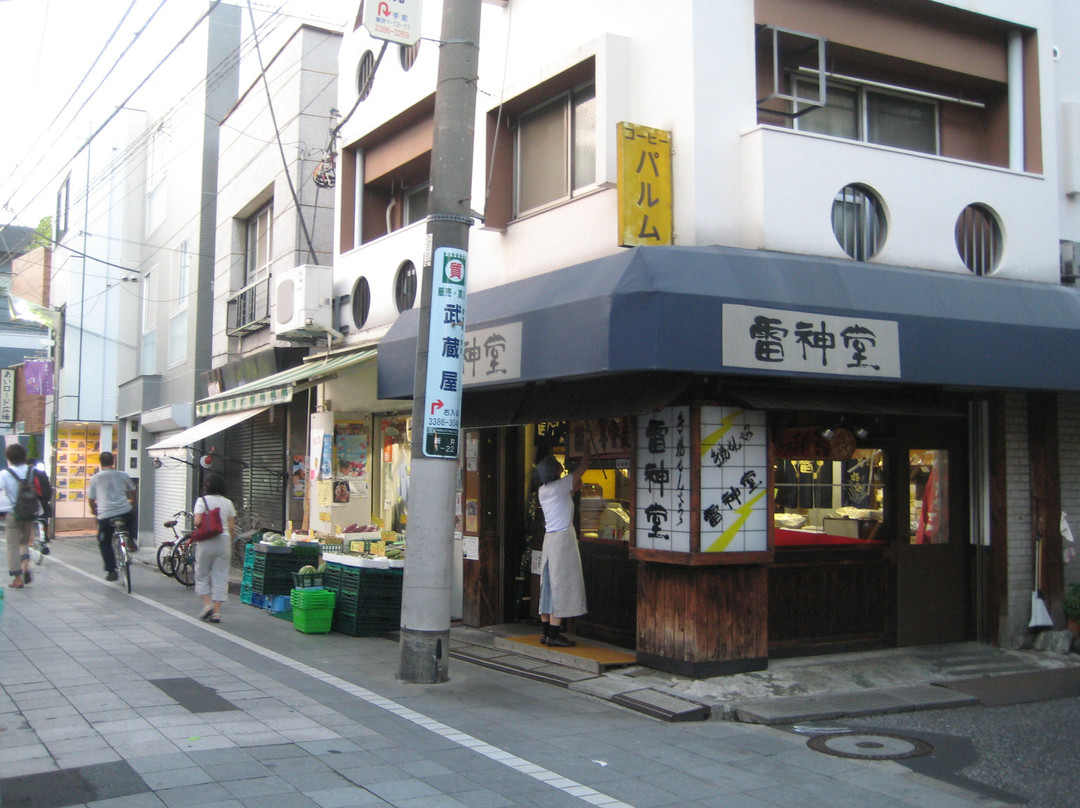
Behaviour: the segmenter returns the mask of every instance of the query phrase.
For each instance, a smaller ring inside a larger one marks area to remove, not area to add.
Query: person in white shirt
[[[195,527],[200,526],[207,513],[215,508],[219,510],[223,532],[216,536],[204,539],[197,543],[194,575],[195,579],[195,593],[203,597],[203,607],[199,614],[200,619],[213,623],[221,623],[220,609],[227,596],[229,570],[231,563],[231,540],[235,530],[235,505],[225,496],[226,486],[223,476],[212,474],[206,480],[203,487],[205,494],[197,499],[193,508],[193,520]]]
[[[5,532],[7,563],[12,580],[9,586],[16,589],[23,587],[31,582],[29,546],[32,538],[33,520],[17,521],[13,509],[18,497],[19,483],[32,474],[32,469],[27,463],[27,450],[22,444],[14,443],[6,447],[5,454],[8,465],[0,475],[0,484],[8,501],[6,506]],[[41,515],[41,507],[38,503],[37,514]]]
[[[560,633],[564,619],[587,613],[584,581],[577,536],[573,523],[574,506],[573,495],[581,486],[582,477],[589,466],[591,454],[587,443],[581,462],[570,474],[563,476],[564,468],[552,455],[545,456],[536,466],[535,477],[540,484],[538,496],[545,520],[545,532],[541,564],[541,584],[539,610],[543,627],[542,644],[555,647],[569,647],[577,644]]]

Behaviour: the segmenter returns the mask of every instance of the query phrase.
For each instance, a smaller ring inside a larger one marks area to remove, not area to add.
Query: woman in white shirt
[[[541,566],[541,585],[539,609],[543,630],[541,643],[552,647],[569,647],[577,644],[559,633],[564,619],[587,613],[584,582],[576,532],[573,525],[573,493],[580,488],[583,475],[589,466],[591,454],[587,443],[582,460],[570,474],[563,476],[564,467],[550,454],[538,463],[535,470],[535,476],[540,485],[538,496],[545,520],[545,532]]]
[[[198,618],[214,623],[220,623],[220,608],[227,596],[229,571],[231,560],[231,545],[234,532],[236,511],[234,505],[225,495],[226,488],[224,478],[216,474],[209,476],[204,484],[205,495],[198,498],[193,508],[194,524],[197,528],[210,510],[219,509],[223,532],[214,537],[201,540],[196,546],[195,577],[195,594],[203,596],[203,607]]]

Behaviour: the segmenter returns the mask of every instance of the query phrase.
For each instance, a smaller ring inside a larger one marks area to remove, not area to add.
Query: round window
[[[417,288],[416,268],[411,261],[406,261],[398,267],[395,282],[395,302],[399,313],[411,309],[415,303]]]
[[[987,275],[992,273],[999,264],[1002,248],[1002,233],[998,219],[992,208],[978,203],[966,206],[958,217],[955,227],[955,239],[958,252],[966,267],[975,275]]]
[[[835,237],[846,254],[856,260],[867,261],[879,252],[885,241],[887,228],[883,202],[870,187],[859,184],[850,184],[841,189],[835,196],[832,207],[832,226]]]
[[[365,324],[369,314],[371,299],[369,282],[365,277],[361,276],[355,283],[352,292],[351,299],[352,317],[356,328],[361,329]]]
[[[360,101],[364,99],[369,95],[374,72],[375,58],[371,50],[367,50],[362,56],[359,63],[357,71],[357,89]]]
[[[412,45],[399,45],[399,57],[401,66],[404,71],[410,70],[417,58],[420,46],[420,39]]]

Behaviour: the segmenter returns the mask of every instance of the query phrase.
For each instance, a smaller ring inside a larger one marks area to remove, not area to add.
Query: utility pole
[[[429,206],[414,387],[410,478],[407,505],[408,563],[405,568],[402,599],[399,679],[412,683],[441,683],[448,679],[451,578],[460,441],[460,409],[463,368],[465,301],[469,229],[472,221],[472,167],[481,0],[444,0],[432,147]]]

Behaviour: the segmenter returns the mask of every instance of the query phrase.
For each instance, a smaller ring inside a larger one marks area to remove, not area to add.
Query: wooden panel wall
[[[687,676],[704,677],[766,668],[768,652],[767,633],[767,570],[757,566],[705,566],[694,567],[649,563],[642,563],[638,572],[637,647],[639,660],[642,664]]]
[[[463,624],[470,626],[484,626],[501,622],[500,585],[500,574],[502,563],[497,512],[499,501],[496,471],[498,467],[498,435],[496,430],[466,431],[466,439],[475,438],[480,442],[476,468],[464,472],[464,500],[479,499],[478,530],[464,534],[479,536],[479,559],[463,561]]]

